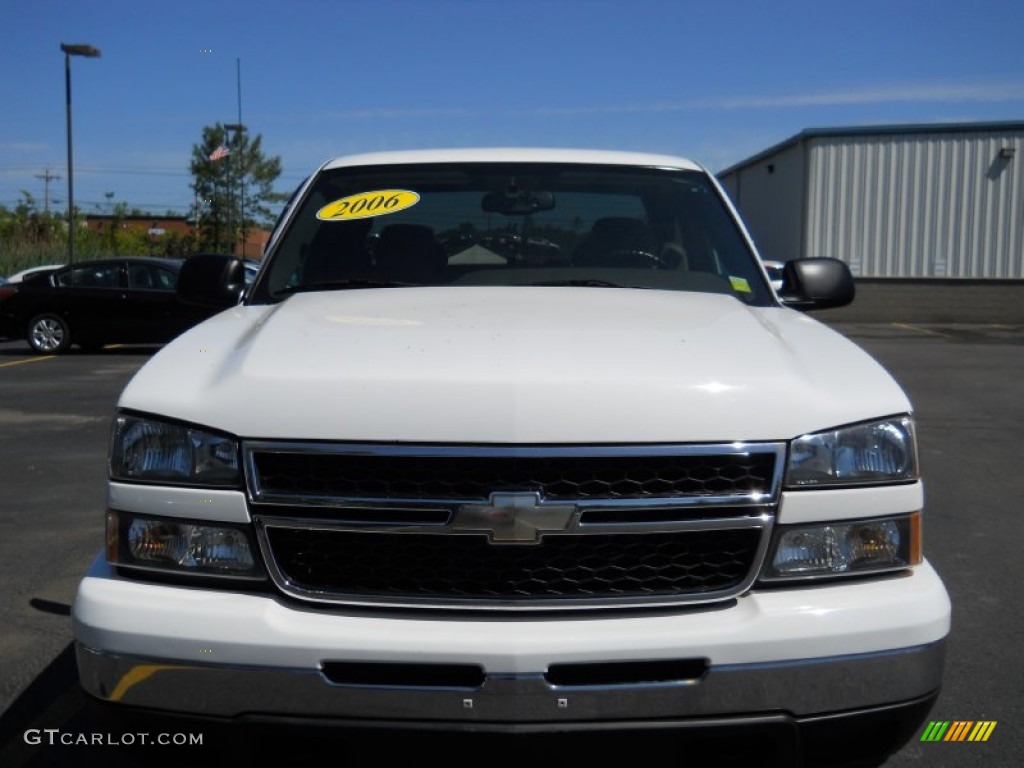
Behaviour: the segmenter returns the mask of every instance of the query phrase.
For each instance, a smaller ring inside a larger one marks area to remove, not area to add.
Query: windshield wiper
[[[576,280],[552,280],[539,283],[530,283],[531,286],[570,286],[584,288],[625,288],[625,286],[618,285],[617,283],[610,283],[605,280],[599,280],[589,279],[585,280],[580,279]]]
[[[534,286],[560,286],[583,287],[596,287],[619,288],[627,287],[609,281],[597,279],[569,279],[565,280],[559,280],[536,282],[530,284]],[[630,287],[645,287],[643,286],[627,286]]]
[[[404,287],[414,284],[407,283],[360,278],[351,278],[351,279],[323,281],[287,286],[275,292],[275,295],[289,295],[294,293],[346,289]]]

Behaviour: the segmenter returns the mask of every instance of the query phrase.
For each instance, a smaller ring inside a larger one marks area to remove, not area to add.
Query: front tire
[[[50,313],[35,316],[28,324],[27,341],[30,347],[38,354],[59,354],[66,351],[71,343],[71,335],[69,326],[60,316]]]

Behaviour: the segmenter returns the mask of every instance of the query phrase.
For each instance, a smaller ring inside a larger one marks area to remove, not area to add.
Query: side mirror
[[[238,303],[244,291],[245,286],[243,262],[237,258],[226,254],[198,254],[187,259],[182,266],[177,285],[177,295],[182,302],[211,308],[227,308]]]
[[[810,310],[840,307],[850,304],[855,296],[854,279],[847,265],[838,259],[826,258],[805,258],[786,262],[783,273],[783,284],[780,298],[785,305],[802,310]]]

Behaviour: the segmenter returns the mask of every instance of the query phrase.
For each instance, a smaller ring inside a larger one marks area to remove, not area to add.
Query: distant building
[[[172,232],[181,235],[190,235],[194,229],[188,218],[183,216],[151,215],[130,215],[118,216],[99,214],[86,214],[86,228],[94,230],[107,231],[116,224],[122,229],[139,231],[157,236]]]
[[[267,230],[257,229],[247,229],[245,232],[245,239],[244,243],[240,242],[236,245],[234,255],[239,255],[249,259],[262,259],[263,251],[269,240],[271,232]]]
[[[717,174],[744,217],[764,259],[784,261],[798,257],[831,256],[845,261],[857,277],[1012,281],[1024,279],[1024,155],[1024,121],[809,129]]]
[[[194,221],[184,216],[152,215],[128,215],[116,217],[111,215],[95,214],[87,214],[85,218],[85,226],[89,229],[107,232],[115,225],[124,230],[134,230],[146,234],[154,244],[158,244],[166,235],[189,236],[195,233]],[[236,255],[241,255],[253,259],[260,259],[264,248],[269,239],[270,232],[262,229],[246,229],[244,243],[237,243],[234,250]]]

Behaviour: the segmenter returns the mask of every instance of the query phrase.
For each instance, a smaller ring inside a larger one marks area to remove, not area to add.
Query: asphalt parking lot
[[[110,417],[120,389],[154,349],[121,347],[49,358],[31,357],[23,342],[0,342],[0,541],[0,766],[145,765],[231,765],[276,751],[288,766],[314,762],[321,748],[331,748],[335,764],[345,765],[368,753],[377,765],[410,764],[431,751],[447,764],[477,764],[497,753],[550,766],[571,761],[592,765],[619,764],[626,748],[644,765],[713,765],[685,752],[666,734],[641,737],[598,733],[583,737],[494,739],[466,736],[373,737],[339,740],[329,732],[290,728],[223,730],[171,719],[116,721],[90,706],[75,679],[69,612],[77,582],[102,545],[106,446]],[[945,688],[930,720],[991,720],[999,723],[986,743],[911,742],[885,765],[893,767],[1019,766],[1024,752],[1024,662],[1019,651],[1024,628],[1019,591],[1024,575],[1021,552],[1022,516],[1021,435],[1024,419],[1024,326],[853,324],[837,327],[877,357],[904,385],[916,407],[926,495],[925,552],[944,578],[954,603],[954,623],[948,651]],[[203,746],[129,747],[119,733],[205,734]],[[75,734],[102,732],[121,744],[50,746],[46,729]],[[747,765],[743,758],[733,758],[723,765]]]

